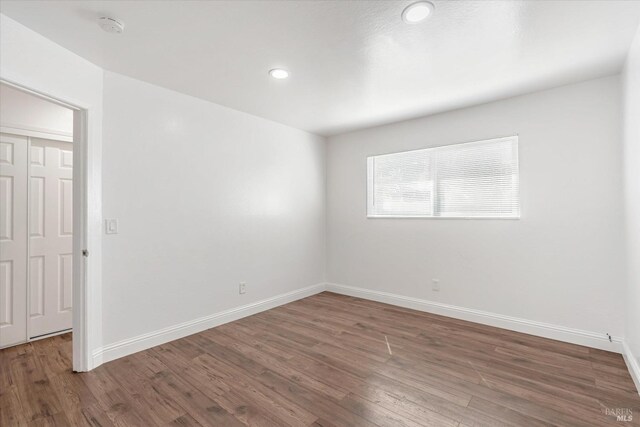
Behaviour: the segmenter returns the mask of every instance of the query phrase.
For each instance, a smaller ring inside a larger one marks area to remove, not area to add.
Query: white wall
[[[89,241],[88,281],[89,349],[98,351],[104,343],[110,345],[202,316],[229,309],[323,281],[326,252],[329,281],[601,333],[622,336],[625,304],[629,314],[626,331],[629,344],[638,356],[638,247],[638,120],[638,39],[626,70],[626,188],[630,286],[625,295],[623,207],[621,192],[611,190],[622,187],[620,78],[610,77],[419,119],[332,137],[328,146],[327,185],[325,189],[325,147],[320,137],[107,72],[0,14],[0,74],[2,78],[88,109],[89,149],[86,154],[91,171],[88,177]],[[516,134],[520,134],[522,210],[521,220],[419,220],[365,219],[366,155]],[[105,86],[104,216],[120,220],[120,234],[104,238],[105,289],[102,297],[102,132],[103,82]],[[324,190],[328,190],[328,244],[325,250]],[[436,294],[429,289],[432,276],[440,279],[442,290]],[[238,281],[248,282],[247,295],[237,295]]]
[[[624,103],[624,138],[626,225],[628,272],[627,314],[626,339],[629,351],[627,363],[631,366],[638,389],[640,392],[640,28],[630,51],[623,75]]]
[[[325,146],[324,138],[107,72],[1,14],[0,19],[0,78],[62,100],[88,110],[88,214],[87,315],[89,319],[88,350],[93,356],[85,367],[76,365],[76,369],[89,369],[102,362],[105,348],[196,319],[324,282],[325,256]],[[120,234],[103,237],[103,186],[104,190],[104,217],[120,220]],[[247,281],[247,294],[238,296],[239,281]],[[124,345],[115,357],[137,349]],[[103,158],[102,137],[106,141]],[[103,93],[105,127],[103,132]]]
[[[605,344],[604,333],[622,337],[624,328],[624,263],[622,213],[621,108],[620,77],[613,76],[427,117],[340,135],[328,139],[328,282],[385,292],[597,333]],[[506,136],[519,134],[522,218],[518,220],[366,219],[366,157],[370,155]],[[431,291],[431,278],[440,278],[441,292]]]
[[[118,342],[305,287],[325,282],[325,143],[324,138],[110,72],[104,72],[104,217],[119,219],[119,234],[104,236],[103,338],[107,348]],[[238,283],[247,282],[247,293],[239,296]]]
[[[69,137],[73,137],[73,110],[64,107],[4,84],[0,84],[0,125],[4,127],[9,127],[15,129],[30,131],[50,133],[58,136]]]
[[[98,67],[11,19],[0,14],[0,78],[86,109],[88,113],[87,123],[88,147],[84,154],[77,147],[74,151],[74,157],[81,155],[86,159],[87,173],[87,241],[86,246],[91,256],[86,261],[87,294],[82,297],[86,298],[88,331],[85,337],[87,349],[91,352],[101,347],[101,278],[102,187],[101,178],[103,70]],[[85,366],[79,359],[76,344],[80,342],[80,338],[77,334],[74,343],[74,369],[83,370],[92,368],[90,359]],[[78,200],[78,193],[80,186],[74,185],[74,200]],[[74,180],[77,173],[83,173],[78,167],[74,167]],[[75,228],[77,218],[73,218]],[[74,164],[79,165],[75,159]]]

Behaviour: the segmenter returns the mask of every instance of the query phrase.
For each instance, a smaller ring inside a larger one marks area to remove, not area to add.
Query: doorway
[[[0,347],[7,347],[72,331],[73,303],[73,212],[74,110],[11,86],[0,83],[0,323]]]

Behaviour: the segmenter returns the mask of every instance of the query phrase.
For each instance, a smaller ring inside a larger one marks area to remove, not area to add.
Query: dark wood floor
[[[71,374],[71,335],[64,335],[0,351],[0,425],[191,426],[421,426],[492,426],[509,425],[526,426],[557,425],[561,426],[640,425],[640,399],[620,355],[349,297],[324,293],[105,364],[89,373]],[[606,414],[606,409],[631,409],[635,421],[623,423]]]

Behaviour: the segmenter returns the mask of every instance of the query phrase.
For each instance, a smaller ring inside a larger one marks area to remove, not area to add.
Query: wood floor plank
[[[269,369],[297,384],[325,395],[330,396],[336,399],[341,399],[346,395],[346,391],[341,391],[330,386],[307,375],[300,370],[294,369],[292,365],[285,360],[271,354],[261,351],[262,346],[255,344],[259,348],[254,348],[245,342],[239,340],[237,334],[235,338],[222,334],[216,338],[223,343],[227,342],[240,350],[249,357],[269,367]],[[256,342],[256,340],[251,340],[251,342]]]
[[[198,427],[202,425],[194,418],[190,415],[188,414],[184,414],[186,415],[182,415],[174,420],[170,423],[168,425],[172,427]]]
[[[349,394],[340,401],[340,405],[363,418],[380,425],[394,427],[420,427],[425,420],[421,420],[421,423],[415,422],[409,418],[394,412],[376,403],[367,400],[355,394]]]
[[[421,426],[595,426],[620,425],[611,413],[621,409],[631,411],[635,420],[624,425],[640,425],[640,398],[622,357],[617,354],[362,299],[325,292],[107,363],[89,373],[71,373],[71,333],[0,350],[0,426],[262,426],[266,427]]]
[[[310,422],[304,424],[307,425],[314,423],[318,416],[340,425],[376,426],[356,413],[344,408],[337,402],[330,398],[325,398],[317,393],[299,386],[276,374],[269,370],[260,376],[259,380],[269,388],[289,401],[301,407],[305,407],[314,414],[316,414]]]
[[[165,394],[152,384],[151,382],[144,374],[141,366],[136,363],[136,358],[124,358],[118,360],[113,363],[106,366],[108,372],[111,376],[131,398],[131,401],[134,406],[134,411],[142,416],[150,422],[156,425],[162,425],[168,423],[184,414],[183,409],[178,406],[169,395]]]
[[[37,419],[33,421],[28,424],[29,427],[66,427],[70,425],[70,421],[64,413],[59,413],[46,417]]]
[[[3,394],[12,390],[12,386],[16,384],[12,367],[16,364],[15,360],[30,346],[26,344],[7,348],[0,350],[0,398]]]
[[[17,395],[22,406],[24,418],[29,422],[35,421],[41,418],[45,418],[50,417],[61,412],[62,408],[59,400],[59,396],[52,392],[50,381],[44,370],[38,361],[32,346],[27,346],[21,354],[16,358],[11,361],[11,369],[13,377],[17,386]]]
[[[250,396],[243,393],[233,390],[225,394],[216,398],[225,409],[239,420],[246,425],[264,427],[276,427],[289,426],[292,425],[279,418],[274,413],[270,411]]]
[[[469,407],[478,410],[486,415],[496,417],[509,423],[515,425],[525,425],[533,427],[553,426],[554,425],[523,414],[490,401],[474,396],[469,403]]]
[[[4,393],[0,397],[0,426],[23,426],[27,425],[27,420],[24,416],[24,411],[18,395],[17,386],[10,386],[4,390]]]
[[[200,365],[206,368],[220,373],[222,381],[231,389],[237,392],[244,393],[256,406],[265,408],[290,425],[311,424],[317,417],[305,408],[300,406],[273,392],[271,387],[265,385],[257,379],[261,375],[266,371],[266,369],[258,375],[248,375],[242,366],[242,362],[236,361],[237,365],[225,359],[220,355],[216,354],[206,354],[193,360]]]
[[[219,402],[200,390],[197,386],[191,384],[186,380],[169,370],[157,372],[153,374],[152,381],[153,386],[160,392],[166,395],[170,395],[175,402],[189,415],[201,425],[215,427],[220,425],[237,426],[243,425],[227,409],[223,408]]]

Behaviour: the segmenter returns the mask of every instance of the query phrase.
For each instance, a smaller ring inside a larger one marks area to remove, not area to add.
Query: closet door
[[[29,222],[30,239],[29,280],[29,307],[30,319],[29,334],[31,338],[70,329],[72,325],[72,188],[72,143],[31,138]]]
[[[27,337],[27,315],[26,311],[27,291],[27,229],[27,206],[28,166],[27,161],[28,141],[26,137],[4,134],[0,134],[0,348],[26,341]]]

